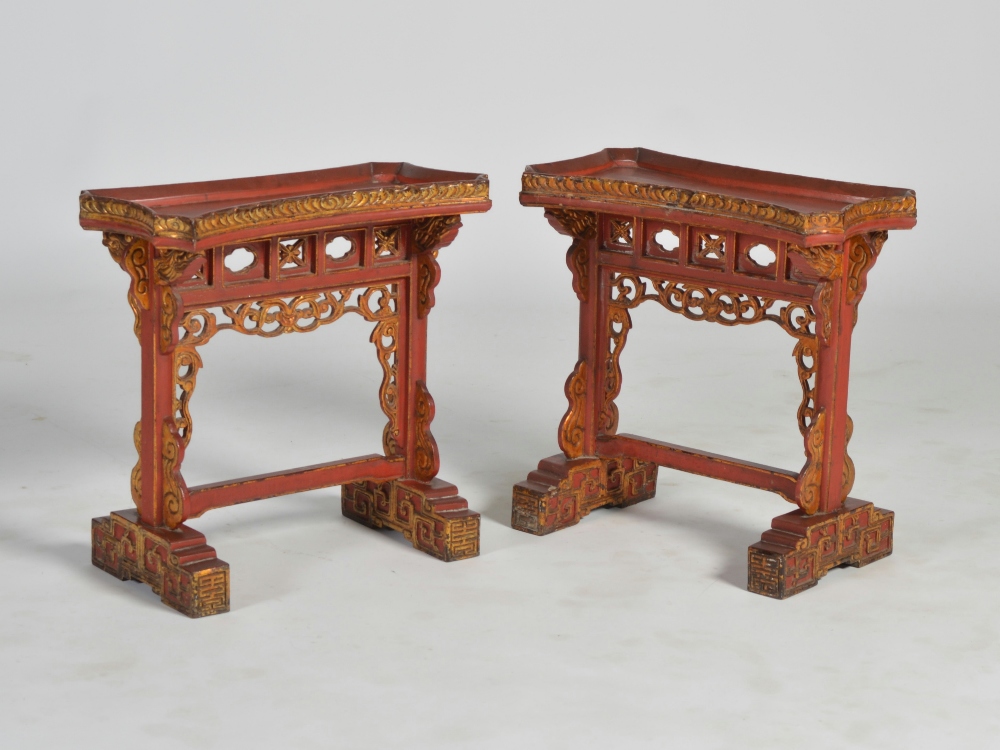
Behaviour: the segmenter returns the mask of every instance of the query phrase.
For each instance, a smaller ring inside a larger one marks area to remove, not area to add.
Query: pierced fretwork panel
[[[696,227],[690,229],[690,248],[689,261],[692,265],[703,266],[711,268],[724,268],[726,263],[726,255],[729,250],[729,239],[727,231]]]
[[[690,319],[714,322],[729,326],[754,324],[766,320],[776,323],[797,340],[793,351],[803,395],[798,411],[799,430],[805,436],[815,420],[815,379],[817,363],[816,317],[811,305],[780,300],[723,288],[617,272],[610,272],[610,295],[607,322],[608,349],[605,356],[605,391],[600,423],[601,430],[611,434],[617,429],[618,413],[614,400],[620,393],[622,377],[619,361],[631,323],[630,310],[648,300],[656,301],[669,311],[678,313]]]
[[[263,240],[230,245],[220,249],[223,254],[223,279],[226,284],[251,282],[260,281],[269,277],[269,241]]]
[[[316,238],[314,234],[309,236],[289,238],[280,238],[276,240],[277,258],[277,278],[287,278],[314,274],[316,270]]]
[[[631,252],[634,245],[635,229],[635,220],[628,217],[607,217],[604,226],[604,245],[605,249],[623,252]]]
[[[405,253],[403,233],[400,227],[378,227],[374,229],[373,240],[374,244],[373,255],[375,263],[393,261],[405,258]]]
[[[673,223],[645,221],[646,240],[644,246],[644,255],[648,257],[676,262],[680,259],[682,230],[681,225]]]
[[[325,252],[325,269],[328,273],[347,268],[357,267],[361,265],[364,250],[365,234],[364,230],[347,231],[329,232],[324,234],[324,243],[321,252]]]
[[[399,336],[398,290],[394,283],[360,289],[346,288],[304,294],[291,297],[277,297],[185,311],[179,327],[179,341],[174,351],[174,422],[185,446],[191,440],[192,426],[189,404],[202,361],[196,349],[222,330],[234,330],[244,334],[271,337],[287,333],[312,331],[337,320],[347,313],[355,313],[376,324],[371,336],[383,374],[379,395],[381,407],[389,420],[383,433],[383,447],[387,456],[400,454],[398,408],[397,351]]]

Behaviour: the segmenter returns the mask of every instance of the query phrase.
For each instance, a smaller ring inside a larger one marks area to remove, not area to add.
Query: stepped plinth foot
[[[473,557],[479,554],[480,515],[468,509],[468,502],[458,495],[456,486],[438,479],[428,482],[409,480],[357,482],[341,486],[343,515],[372,528],[389,528],[400,532],[418,549],[447,562]]]
[[[861,567],[887,556],[892,553],[893,512],[874,507],[871,503],[848,498],[842,508],[832,512],[807,515],[800,509],[774,518],[771,529],[763,533],[761,540],[748,549],[748,591],[779,599],[784,599],[812,587],[832,568],[844,565]]]
[[[217,558],[214,548],[207,545],[204,535],[182,524],[176,529],[152,527],[140,521],[134,509],[112,512],[109,516],[96,518],[92,522],[92,563],[121,580],[136,580],[151,586],[165,604],[191,617],[200,617],[228,612],[230,596],[229,564]]]
[[[532,534],[543,535],[574,525],[593,510],[600,507],[624,507],[653,497],[656,491],[657,465],[629,457],[595,458],[590,457],[570,459],[561,453],[541,460],[537,470],[530,473],[525,481],[517,483],[513,490],[512,527]]]

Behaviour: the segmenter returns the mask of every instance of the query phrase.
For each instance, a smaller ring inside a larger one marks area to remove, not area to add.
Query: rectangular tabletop
[[[491,207],[486,175],[429,169],[405,163],[369,163],[323,170],[236,179],[139,187],[82,191],[80,198],[80,222],[86,228],[181,241],[192,246],[211,238],[215,243],[251,231],[262,232],[272,228],[349,221],[352,217],[391,213],[402,218],[430,214],[483,212]]]
[[[916,198],[912,190],[826,180],[732,166],[676,156],[641,148],[609,149],[576,159],[527,166],[522,177],[521,202],[526,205],[573,206],[594,210],[628,212],[629,208],[646,207],[679,210],[741,220],[805,235],[838,235],[878,229],[909,228],[916,223]]]

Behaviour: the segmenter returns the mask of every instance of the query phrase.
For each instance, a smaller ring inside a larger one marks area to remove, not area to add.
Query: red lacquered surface
[[[579,358],[564,388],[570,404],[557,433],[563,454],[546,459],[514,489],[513,526],[540,535],[574,524],[596,507],[626,505],[653,497],[658,465],[771,491],[799,507],[801,517],[827,519],[790,526],[783,520],[749,551],[749,590],[781,598],[803,591],[835,565],[869,563],[892,552],[892,514],[848,497],[854,483],[854,464],[846,449],[853,427],[847,408],[851,337],[869,274],[891,229],[911,228],[916,223],[916,199],[913,191],[766,172],[684,158],[641,149],[609,149],[576,159],[527,167],[522,177],[521,203],[542,208],[555,230],[573,238],[566,257],[580,305]],[[790,334],[802,395],[796,418],[804,442],[806,462],[799,471],[770,467],[635,435],[617,434],[618,412],[615,402],[624,381],[619,359],[632,325],[630,310],[649,300],[693,320],[738,326],[770,321]]]
[[[446,561],[478,555],[479,519],[451,484],[437,480],[438,452],[430,427],[435,408],[426,384],[426,330],[439,277],[438,250],[455,240],[463,213],[484,212],[491,206],[486,175],[425,169],[407,164],[369,164],[328,170],[210,182],[82,192],[80,225],[104,232],[104,243],[131,280],[128,296],[142,353],[142,415],[134,434],[138,457],[131,483],[135,510],[94,520],[94,563],[114,574],[145,581],[161,593],[167,603],[194,617],[226,611],[229,605],[229,569],[184,521],[215,508],[341,484],[342,513],[367,525],[400,530],[417,548]],[[383,375],[377,394],[386,419],[381,453],[188,488],[181,473],[184,452],[193,435],[192,398],[202,361],[199,349],[222,330],[267,338],[315,330],[354,313],[373,324],[371,338]],[[185,555],[168,554],[180,528],[196,542],[185,542]],[[138,558],[133,553],[144,545],[164,553]]]

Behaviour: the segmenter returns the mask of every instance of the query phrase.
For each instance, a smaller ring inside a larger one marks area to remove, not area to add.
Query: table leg
[[[427,317],[434,304],[434,289],[441,274],[434,249],[452,241],[460,224],[457,217],[433,217],[418,223],[414,230],[415,244],[419,253],[414,260],[409,283],[399,291],[400,305],[399,331],[392,331],[392,345],[388,344],[389,331],[376,329],[372,336],[385,370],[382,392],[383,409],[388,413],[386,398],[397,399],[398,424],[394,429],[391,417],[385,434],[384,447],[387,455],[401,453],[405,458],[406,471],[403,479],[389,481],[362,481],[341,486],[342,511],[345,516],[373,528],[389,528],[400,532],[418,549],[445,561],[465,559],[479,555],[480,515],[470,509],[454,485],[436,478],[440,462],[436,442],[430,430],[435,411],[434,402],[426,386],[426,359]],[[399,387],[387,390],[385,383],[398,378]]]
[[[132,277],[128,300],[136,314],[135,330],[141,344],[142,372],[142,417],[133,434],[140,458],[131,475],[132,496],[137,508],[115,512],[92,520],[92,563],[123,580],[139,580],[151,585],[167,604],[192,617],[223,613],[229,610],[229,564],[217,559],[213,548],[206,545],[204,536],[182,524],[187,490],[179,470],[191,424],[178,428],[175,404],[175,347],[178,324],[178,301],[172,289],[159,281],[152,248],[144,241],[118,235],[106,235],[105,242],[113,256]]]
[[[512,527],[540,536],[573,525],[597,507],[624,507],[653,497],[656,491],[657,465],[628,456],[597,457],[597,440],[600,435],[612,435],[617,431],[618,411],[614,401],[621,389],[622,377],[619,360],[631,323],[628,311],[608,305],[610,291],[608,274],[602,271],[597,261],[596,216],[585,212],[567,211],[549,211],[546,215],[557,230],[574,238],[567,254],[567,264],[573,276],[573,286],[580,302],[579,359],[565,386],[569,407],[560,424],[558,440],[563,453],[543,459],[525,481],[517,483],[513,488]]]
[[[804,366],[816,373],[812,404],[807,397],[800,412],[800,426],[804,434],[807,460],[796,486],[797,510],[774,519],[771,528],[748,551],[748,590],[776,598],[786,598],[813,586],[832,568],[844,565],[860,567],[892,553],[893,513],[848,496],[854,483],[854,465],[846,450],[854,426],[847,412],[847,399],[851,337],[867,276],[880,251],[886,234],[878,232],[849,239],[836,272],[817,286],[813,306],[816,316],[816,338],[812,344],[800,340],[795,352],[802,379]]]

